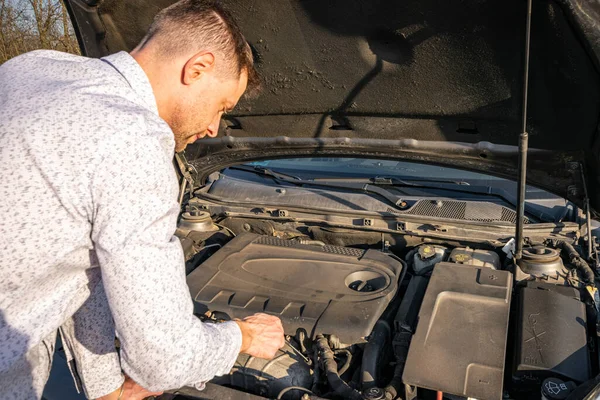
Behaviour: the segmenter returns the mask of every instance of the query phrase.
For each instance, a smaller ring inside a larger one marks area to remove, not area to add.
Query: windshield
[[[327,177],[358,177],[391,176],[401,179],[434,179],[454,181],[458,180],[480,184],[504,184],[516,185],[513,181],[485,174],[440,166],[403,161],[357,158],[291,158],[283,159],[259,161],[246,164],[298,175],[304,178]]]

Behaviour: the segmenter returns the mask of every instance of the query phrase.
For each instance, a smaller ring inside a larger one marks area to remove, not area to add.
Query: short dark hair
[[[224,58],[231,61],[229,71],[239,77],[242,70],[246,70],[248,77],[248,92],[254,92],[260,87],[260,79],[254,65],[254,59],[250,46],[243,35],[232,15],[217,2],[213,0],[181,0],[159,12],[155,17],[147,33],[138,47],[142,47],[153,38],[157,40],[158,48],[161,56],[169,57],[178,56],[195,48],[199,50],[204,46],[222,54]]]

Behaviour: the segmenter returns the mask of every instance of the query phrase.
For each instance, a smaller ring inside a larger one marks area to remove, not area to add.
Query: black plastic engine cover
[[[190,274],[187,279],[197,314],[204,314],[207,310],[225,312],[230,318],[243,318],[259,311],[280,316],[286,334],[295,334],[298,328],[304,328],[311,337],[319,333],[337,335],[344,343],[357,343],[364,340],[395,294],[403,271],[403,263],[379,251],[330,246],[302,245],[292,241],[246,233],[235,238]]]
[[[527,287],[522,287],[519,292],[519,298],[518,319],[513,379],[517,381],[541,383],[545,378],[558,377],[580,383],[590,379],[590,359],[587,342],[587,332],[586,311],[584,303],[580,301],[579,291],[574,288],[534,282],[529,282]]]
[[[496,270],[486,267],[448,263],[438,263],[434,269],[421,306],[417,328],[411,342],[403,377],[404,382],[411,385],[482,400],[501,400],[503,393],[503,378],[512,285],[512,274],[506,271]]]

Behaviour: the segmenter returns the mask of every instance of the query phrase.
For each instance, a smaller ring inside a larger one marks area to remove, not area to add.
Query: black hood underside
[[[263,78],[263,91],[257,99],[241,101],[234,113],[222,123],[222,139],[203,140],[188,149],[187,158],[199,169],[218,160],[234,163],[256,157],[285,156],[286,143],[274,137],[288,137],[288,155],[294,155],[300,145],[312,156],[331,153],[338,138],[349,138],[343,148],[332,153],[359,156],[377,153],[394,158],[410,154],[423,161],[476,169],[516,177],[517,166],[516,149],[497,145],[517,145],[520,128],[526,9],[525,0],[225,0],[221,2],[233,13],[254,50],[258,69]],[[528,181],[583,205],[582,172],[573,173],[573,163],[581,163],[587,174],[587,183],[594,207],[600,209],[600,174],[597,163],[600,144],[597,139],[600,110],[600,81],[598,57],[600,53],[600,0],[533,0],[529,97],[527,127],[530,137],[530,148],[548,150],[552,154],[532,153]],[[91,56],[100,56],[121,50],[130,50],[140,41],[156,12],[175,1],[169,0],[68,0],[84,52]],[[461,158],[444,151],[443,141],[464,143]],[[251,143],[267,144],[264,138],[278,151],[262,151]],[[482,158],[479,148],[488,147],[488,154]],[[418,145],[407,145],[407,139],[417,140]],[[381,153],[381,147],[400,146]]]

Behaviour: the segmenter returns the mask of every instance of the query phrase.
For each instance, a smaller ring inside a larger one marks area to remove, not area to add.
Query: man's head
[[[254,66],[251,50],[231,15],[212,0],[182,0],[159,12],[145,37],[132,54],[148,75],[156,98],[160,116],[169,124],[175,135],[176,151],[182,151],[185,146],[206,135],[213,137],[217,135],[221,116],[233,108],[247,88],[252,89],[258,87],[258,78]]]

